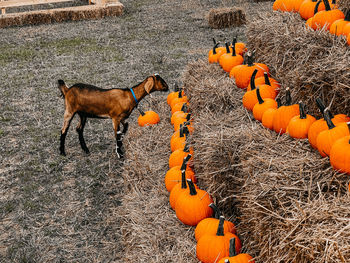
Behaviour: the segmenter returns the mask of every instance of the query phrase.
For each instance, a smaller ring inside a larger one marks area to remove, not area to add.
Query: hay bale
[[[246,23],[246,17],[244,12],[243,9],[235,7],[231,7],[233,8],[225,8],[211,9],[209,12],[209,17],[208,21],[211,28],[219,29],[220,28],[235,27],[240,26]]]
[[[0,17],[0,28],[15,26],[32,25],[43,24],[66,21],[74,21],[92,19],[100,19],[107,16],[118,16],[122,14],[124,6],[120,3],[116,3],[116,4],[104,6],[99,6],[91,5],[51,9],[52,10],[44,10],[34,11],[19,13],[11,13]]]
[[[347,176],[337,174],[330,166],[328,159],[323,158],[309,146],[307,140],[294,140],[285,135],[279,136],[275,133],[263,127],[257,122],[251,119],[251,114],[246,112],[240,104],[243,93],[240,89],[233,88],[228,102],[220,107],[221,111],[214,111],[218,97],[223,97],[226,92],[217,85],[216,89],[207,89],[206,101],[191,98],[191,108],[198,109],[194,119],[195,131],[192,142],[195,150],[194,164],[200,185],[205,186],[227,216],[231,216],[234,221],[239,222],[238,232],[242,238],[244,250],[254,255],[258,262],[350,262],[350,254],[348,248],[350,244],[348,224],[350,212],[350,199],[347,193]],[[220,69],[216,66],[206,66],[203,60],[188,66],[184,81],[187,95],[195,96],[197,91],[201,97],[202,78],[210,81],[207,73],[210,69],[216,79]],[[324,213],[332,205],[331,213]],[[221,77],[227,74],[221,71]],[[210,80],[215,84],[215,79]]]
[[[164,180],[165,173],[168,169],[168,161],[170,154],[170,138],[173,132],[170,122],[170,109],[166,103],[166,98],[162,98],[161,102],[156,102],[150,107],[160,115],[161,122],[153,127],[138,127],[136,122],[130,123],[129,130],[124,140],[124,144],[126,153],[126,161],[123,168],[124,192],[121,206],[118,210],[118,215],[121,220],[121,231],[123,236],[124,256],[119,262],[182,262],[192,263],[197,262],[195,248],[194,229],[183,225],[176,217],[175,212],[171,210],[168,199],[169,195],[165,187]]]
[[[348,0],[339,0],[337,2],[340,10],[341,9],[344,13],[348,10],[350,10],[350,1]]]
[[[315,31],[304,26],[305,22],[298,15],[286,13],[275,12],[267,15],[261,15],[254,20],[251,20],[247,26],[247,32],[248,48],[256,50],[256,56],[258,61],[265,63],[269,66],[273,74],[282,84],[282,96],[286,87],[290,87],[295,101],[302,100],[308,107],[308,112],[316,116],[320,116],[315,102],[315,98],[321,96],[328,106],[332,101],[332,110],[336,113],[350,114],[350,87],[349,83],[350,75],[350,50],[345,42],[344,38],[332,36],[329,32],[319,31]]]

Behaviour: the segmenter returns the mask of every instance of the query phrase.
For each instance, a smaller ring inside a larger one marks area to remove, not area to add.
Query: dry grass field
[[[38,263],[43,262],[122,262],[120,256],[123,250],[120,241],[120,223],[114,209],[120,205],[120,198],[123,194],[123,182],[121,174],[123,164],[114,153],[114,138],[111,120],[89,120],[85,130],[85,138],[91,154],[87,156],[81,150],[75,130],[77,119],[73,120],[66,142],[67,157],[61,157],[58,150],[64,107],[56,83],[61,77],[69,85],[79,82],[89,83],[104,88],[127,88],[136,84],[152,73],[157,72],[172,86],[180,76],[189,61],[205,57],[212,44],[211,39],[215,35],[221,42],[237,33],[240,40],[244,40],[244,28],[219,30],[210,29],[207,22],[206,15],[211,7],[218,6],[223,7],[235,4],[233,0],[190,0],[124,0],[125,12],[121,17],[114,17],[98,20],[0,29],[0,220],[0,262]],[[163,95],[155,94],[152,99],[148,97],[141,103],[146,107]],[[130,122],[135,122],[136,110],[131,117]],[[133,125],[131,129],[141,129]]]

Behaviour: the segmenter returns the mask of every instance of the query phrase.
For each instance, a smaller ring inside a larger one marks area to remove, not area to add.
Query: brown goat
[[[79,83],[68,88],[63,80],[58,80],[58,86],[65,100],[65,109],[63,126],[61,131],[60,144],[60,154],[65,156],[65,140],[71,121],[76,114],[80,116],[80,121],[76,129],[78,133],[81,147],[86,153],[90,153],[84,141],[83,132],[87,118],[110,118],[112,119],[116,142],[116,152],[119,158],[123,158],[122,143],[122,137],[127,131],[128,127],[128,123],[124,122],[129,116],[140,100],[141,100],[148,94],[155,91],[168,91],[168,84],[157,74],[148,77],[140,83],[129,89],[102,89],[91,85]],[[123,123],[123,132],[120,131],[120,123]]]

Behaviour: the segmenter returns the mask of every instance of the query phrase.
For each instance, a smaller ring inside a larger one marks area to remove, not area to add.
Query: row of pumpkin
[[[288,133],[292,138],[303,139],[308,138],[311,146],[319,151],[323,157],[329,156],[331,164],[336,170],[350,174],[350,118],[344,114],[333,115],[329,109],[325,107],[321,99],[317,97],[316,102],[320,110],[324,117],[318,120],[314,117],[305,113],[305,105],[301,102],[298,104],[292,103],[291,95],[289,88],[286,88],[285,102],[282,106],[281,100],[276,98],[280,89],[280,85],[277,80],[269,77],[269,70],[268,66],[262,63],[254,63],[253,58],[253,54],[244,48],[245,55],[247,64],[243,64],[243,57],[237,53],[242,49],[242,43],[238,43],[234,40],[233,45],[225,44],[225,47],[219,47],[215,40],[213,49],[209,51],[208,56],[209,63],[219,63],[223,70],[229,73],[230,77],[234,78],[237,87],[246,90],[246,92],[243,97],[243,105],[247,110],[252,111],[254,118],[262,123],[263,126],[281,134]],[[237,48],[232,50],[232,45]]]
[[[170,206],[175,212],[178,219],[186,225],[192,226],[196,226],[194,234],[197,242],[196,249],[196,255],[199,260],[204,263],[254,263],[253,257],[248,254],[241,252],[241,242],[236,233],[236,229],[234,224],[223,217],[210,196],[207,192],[201,189],[195,184],[197,181],[191,160],[194,153],[192,148],[187,142],[190,135],[194,131],[189,110],[189,104],[188,99],[181,88],[169,94],[166,101],[170,105],[172,114],[171,119],[174,129],[174,133],[171,138],[170,143],[171,153],[169,159],[169,169],[166,174],[164,179],[166,188],[170,194],[169,199]]]
[[[299,13],[302,18],[306,20],[306,25],[311,28],[315,30],[323,29],[327,30],[332,34],[339,36],[342,35],[347,37],[347,41],[350,46],[350,10],[348,10],[345,15],[341,10],[338,9],[336,1],[333,0],[331,4],[328,0],[276,0],[273,5],[273,10],[280,11],[290,12],[294,12]]]

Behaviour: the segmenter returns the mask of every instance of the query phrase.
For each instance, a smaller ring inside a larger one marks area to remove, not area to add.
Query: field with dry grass
[[[89,83],[104,88],[129,88],[156,71],[172,86],[180,76],[189,61],[199,58],[205,58],[207,50],[212,46],[211,38],[215,35],[221,42],[237,33],[240,40],[244,40],[244,28],[220,30],[210,29],[205,16],[211,7],[232,5],[236,1],[182,0],[131,0],[123,2],[126,12],[120,17],[113,17],[100,20],[0,29],[0,239],[0,262],[122,262],[123,247],[121,242],[120,219],[120,207],[124,186],[123,176],[132,181],[131,174],[125,173],[124,162],[118,160],[114,152],[114,140],[111,120],[89,120],[85,130],[85,138],[91,153],[87,157],[80,148],[75,128],[78,120],[74,119],[66,142],[67,157],[61,157],[58,151],[60,130],[63,118],[64,107],[57,88],[57,79],[63,78],[69,86],[77,82]],[[134,134],[151,132],[133,125],[130,131],[131,137],[126,139],[126,144],[132,146],[138,142],[133,140]],[[141,104],[146,108],[159,100],[162,95],[156,94],[151,98],[147,97]],[[137,115],[134,111],[129,122],[134,122]],[[143,262],[142,255],[134,262]],[[127,158],[125,162],[130,162],[131,158]]]

